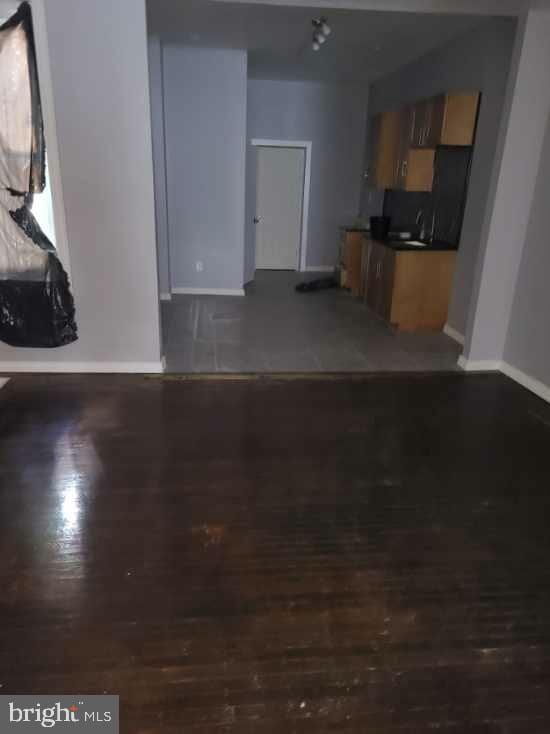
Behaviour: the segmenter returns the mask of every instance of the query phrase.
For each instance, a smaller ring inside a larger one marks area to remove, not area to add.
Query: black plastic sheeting
[[[43,192],[45,185],[45,149],[42,117],[30,6],[25,1],[12,17],[0,27],[0,50],[4,69],[19,62],[21,49],[25,48],[28,73],[23,77],[14,73],[15,83],[4,83],[0,91],[6,97],[0,100],[4,114],[12,108],[18,112],[25,108],[25,99],[30,95],[31,128],[26,139],[28,149],[21,150],[20,133],[27,121],[23,115],[21,124],[12,125],[18,140],[10,140],[9,132],[2,131],[0,142],[3,166],[0,175],[0,340],[15,347],[59,347],[77,340],[74,303],[67,276],[52,244],[41,230],[31,211],[33,193]],[[17,182],[29,182],[25,191]]]

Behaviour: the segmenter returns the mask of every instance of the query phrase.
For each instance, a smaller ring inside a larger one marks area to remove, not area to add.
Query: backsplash
[[[420,216],[424,217],[425,224],[425,228],[428,228],[428,223],[431,223],[433,200],[432,192],[407,192],[399,190],[387,190],[384,200],[383,215],[391,218],[391,231],[407,231],[412,233],[416,237],[419,233],[420,227],[417,223],[417,218]]]
[[[391,218],[391,230],[409,231],[415,236],[419,236],[423,223],[426,237],[433,233],[434,240],[458,246],[460,239],[471,157],[471,148],[463,146],[439,146],[436,151],[434,180],[432,192],[408,192],[400,190],[387,190],[384,199],[383,214]]]

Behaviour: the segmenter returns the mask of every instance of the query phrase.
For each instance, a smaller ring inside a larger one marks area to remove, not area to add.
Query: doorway
[[[289,141],[254,139],[250,142],[256,150],[255,177],[255,215],[254,220],[255,270],[283,270],[302,271],[306,270],[306,254],[308,230],[309,195],[311,171],[311,141]]]
[[[256,196],[255,239],[256,269],[295,270],[299,268],[300,241],[303,204],[303,187],[305,163],[305,152],[303,148],[261,146],[257,148],[257,192]]]

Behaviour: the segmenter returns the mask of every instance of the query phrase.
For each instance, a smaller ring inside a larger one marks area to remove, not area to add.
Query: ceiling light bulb
[[[325,37],[329,36],[331,32],[331,28],[326,21],[322,21],[320,28],[321,31],[324,36]]]

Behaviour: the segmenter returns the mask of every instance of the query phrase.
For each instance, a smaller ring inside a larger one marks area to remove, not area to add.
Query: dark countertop
[[[368,233],[369,229],[365,227],[351,226],[341,226],[340,229],[346,232],[361,232]]]
[[[417,252],[450,251],[455,251],[458,249],[456,245],[451,245],[448,243],[436,240],[424,247],[420,247],[406,244],[404,241],[396,239],[384,240],[375,240],[373,237],[372,240],[395,251],[413,251]],[[412,240],[417,238],[411,237]]]

